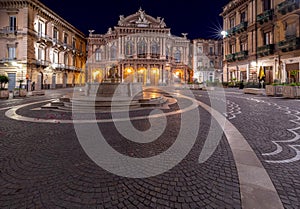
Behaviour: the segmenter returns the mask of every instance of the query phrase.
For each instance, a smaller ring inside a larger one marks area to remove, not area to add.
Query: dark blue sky
[[[89,29],[94,29],[96,33],[102,34],[107,32],[108,28],[116,25],[119,19],[119,15],[124,15],[125,17],[138,11],[140,7],[148,14],[155,17],[158,16],[164,18],[167,27],[171,28],[171,33],[174,35],[181,36],[181,33],[188,33],[188,39],[203,38],[215,38],[221,30],[222,24],[222,19],[219,15],[222,11],[222,7],[226,5],[230,0],[209,0],[205,1],[195,0],[109,0],[105,1],[87,0],[78,2],[73,0],[39,0],[44,4],[77,28],[84,33],[87,34]]]

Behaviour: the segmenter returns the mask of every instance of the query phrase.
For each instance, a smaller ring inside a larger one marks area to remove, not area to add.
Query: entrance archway
[[[137,76],[137,82],[139,82],[143,84],[144,86],[146,83],[146,75],[147,69],[144,67],[143,67],[139,69],[137,73],[138,78]]]
[[[133,67],[127,67],[126,69],[125,67],[124,76],[124,80],[127,82],[133,82],[134,80],[134,71]]]
[[[150,72],[150,81],[151,85],[156,86],[158,85],[159,77],[159,69],[157,68],[152,68]]]

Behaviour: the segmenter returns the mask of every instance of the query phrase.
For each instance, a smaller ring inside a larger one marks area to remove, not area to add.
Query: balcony
[[[147,54],[145,53],[143,54],[138,54],[137,57],[140,58],[146,58],[147,56]]]
[[[232,27],[234,28],[229,28],[231,29],[227,30],[227,36],[229,37],[233,35],[235,35],[236,31],[236,27]]]
[[[289,37],[287,38],[286,39],[286,40],[281,41],[278,43],[278,47],[282,52],[286,52],[295,50],[300,48],[300,37]]]
[[[274,10],[272,8],[271,10],[267,10],[262,13],[258,15],[257,16],[256,20],[262,25],[263,23],[268,22],[268,21],[273,19]]]
[[[152,54],[151,52],[150,56],[151,58],[158,59],[160,58],[160,54]]]
[[[52,38],[49,36],[43,33],[38,32],[36,35],[37,37],[37,41],[38,43],[45,42],[45,43],[49,41],[50,42],[52,42]]]
[[[241,23],[235,27],[235,31],[238,33],[239,33],[243,32],[247,30],[248,22],[243,22]]]
[[[17,61],[17,59],[15,58],[2,58],[1,60],[0,58],[0,63],[11,63]]]
[[[36,60],[36,65],[42,67],[46,67],[50,65],[50,62],[49,61],[38,59],[40,60]]]
[[[18,28],[17,27],[5,26],[7,27],[2,27],[4,28],[0,29],[0,34],[7,34],[5,35],[12,34],[17,35]]]
[[[235,61],[235,53],[226,55],[225,56],[226,61],[231,62]]]
[[[261,46],[257,48],[257,52],[258,56],[262,57],[270,55],[274,53],[274,44],[269,44],[267,45]]]
[[[299,0],[287,0],[277,5],[277,11],[283,15],[284,15],[295,10],[299,8]]]
[[[247,58],[248,56],[248,51],[246,50],[242,51],[241,51],[234,54],[234,58],[237,60],[243,60]]]

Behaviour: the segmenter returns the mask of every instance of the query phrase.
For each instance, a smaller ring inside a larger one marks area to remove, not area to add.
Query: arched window
[[[152,56],[153,56],[157,57],[159,54],[159,46],[157,42],[152,42],[151,47],[151,52]]]
[[[100,49],[96,49],[95,52],[95,58],[96,62],[101,61],[101,50]]]
[[[178,63],[181,62],[181,52],[178,50],[177,50],[174,55],[175,61],[176,62]]]
[[[143,40],[139,42],[138,45],[138,57],[146,57],[146,53],[147,45],[145,41]]]
[[[132,56],[133,54],[133,43],[130,41],[128,41],[125,46],[125,55],[128,56]]]
[[[113,60],[117,58],[117,51],[116,46],[113,45],[111,48],[110,53],[111,60]]]

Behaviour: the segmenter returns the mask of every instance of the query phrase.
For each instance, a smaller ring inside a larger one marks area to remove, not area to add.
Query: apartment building
[[[225,81],[239,80],[254,82],[263,81],[267,83],[271,83],[275,81],[286,82],[299,82],[300,44],[299,11],[300,13],[299,0],[233,0],[223,7],[223,11],[220,15],[223,17],[224,37],[223,41],[224,45],[224,60],[223,75]]]
[[[84,84],[85,80],[86,44],[85,35],[61,17],[37,0],[1,0],[0,5],[0,48],[5,50],[0,50],[0,74],[7,74],[10,80],[8,87],[10,91],[19,86],[20,79],[30,91],[32,88],[36,90],[47,88],[58,88]]]
[[[223,68],[222,70],[223,64],[222,65],[223,57],[223,41],[221,40],[207,39],[198,38],[200,39],[194,39],[193,42],[193,59],[194,79],[199,82],[201,83],[203,82],[207,82],[222,81],[222,74]]]

